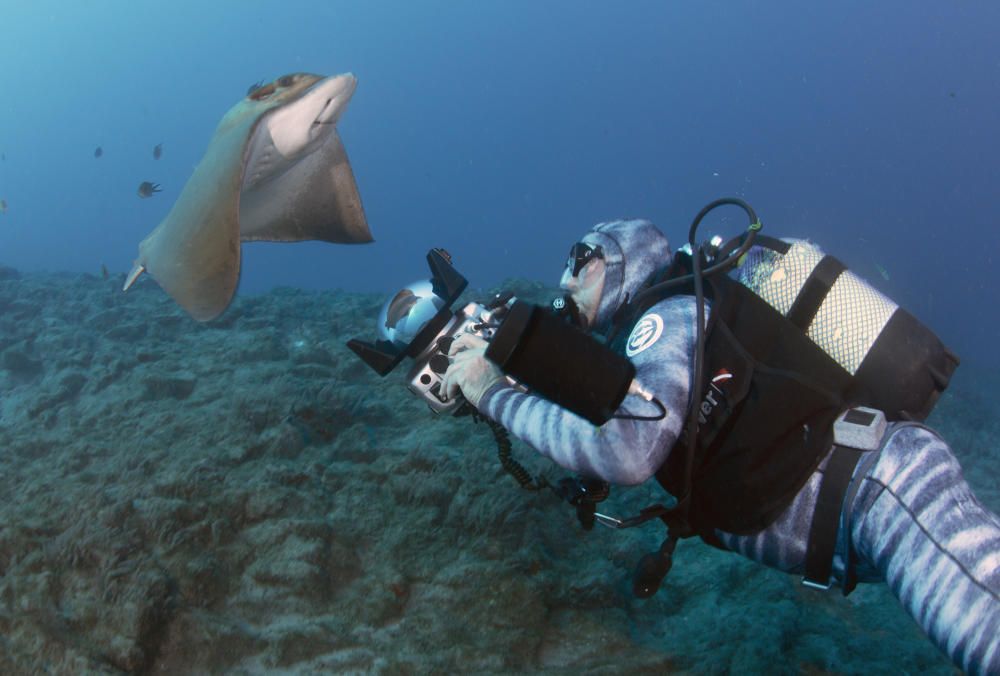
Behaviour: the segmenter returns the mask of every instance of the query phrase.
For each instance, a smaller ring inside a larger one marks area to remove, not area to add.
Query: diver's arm
[[[662,301],[651,308],[647,314],[658,314],[664,327],[661,337],[649,347],[631,358],[636,368],[636,381],[663,404],[666,414],[661,420],[652,421],[613,418],[599,427],[579,416],[539,396],[520,392],[504,383],[493,385],[481,397],[478,407],[483,414],[499,422],[514,435],[563,467],[588,477],[603,479],[613,484],[632,485],[641,483],[653,475],[665,460],[684,426],[691,384],[691,364],[695,341],[693,298],[678,297]],[[627,395],[615,415],[658,416],[659,408],[636,395]]]

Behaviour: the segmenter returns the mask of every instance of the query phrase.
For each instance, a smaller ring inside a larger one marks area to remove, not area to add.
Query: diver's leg
[[[917,425],[895,427],[859,490],[850,510],[851,538],[860,561],[880,571],[890,589],[938,647],[970,674],[1000,674],[1000,519],[980,504],[963,478],[960,467],[947,445],[933,432]]]

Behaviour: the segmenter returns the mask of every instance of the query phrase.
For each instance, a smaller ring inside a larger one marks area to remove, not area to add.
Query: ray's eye
[[[253,100],[260,100],[266,98],[275,92],[275,83],[270,83],[253,89],[248,95],[248,97]]]
[[[294,84],[296,79],[294,75],[287,75],[280,77],[277,81],[277,85],[280,87],[288,87]]]

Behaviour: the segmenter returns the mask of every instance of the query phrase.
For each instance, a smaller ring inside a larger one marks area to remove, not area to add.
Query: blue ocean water
[[[258,294],[276,287],[385,292],[426,275],[425,252],[444,246],[474,287],[494,286],[511,277],[556,283],[570,245],[598,220],[650,217],[680,245],[697,210],[719,196],[739,196],[754,205],[770,235],[810,237],[920,318],[964,359],[955,381],[1000,368],[994,302],[997,286],[1000,84],[1000,5],[991,0],[847,2],[599,0],[132,1],[0,1],[0,267],[96,274],[128,272],[140,242],[171,209],[221,116],[254,84],[291,72],[355,73],[360,85],[340,125],[376,242],[366,246],[245,244],[240,294]],[[697,564],[718,553],[700,545],[670,578],[674,596],[625,615],[617,590],[639,552],[591,538],[588,549],[572,549],[575,530],[507,508],[470,449],[481,441],[439,419],[399,428],[423,413],[400,387],[378,391],[323,349],[286,355],[284,344],[323,343],[316,316],[296,315],[294,306],[328,308],[322,330],[354,332],[343,303],[287,292],[267,297],[244,314],[236,362],[226,336],[188,333],[171,316],[130,312],[152,285],[116,304],[106,299],[107,284],[28,279],[0,268],[10,289],[5,371],[0,475],[10,510],[0,534],[5,589],[21,592],[18,603],[83,594],[83,603],[61,603],[56,642],[72,646],[60,628],[74,626],[87,643],[114,630],[117,611],[86,565],[59,571],[33,595],[24,581],[39,576],[40,533],[67,533],[46,552],[94,550],[94,560],[112,560],[132,533],[107,521],[77,494],[114,495],[141,512],[136,521],[181,530],[172,513],[142,512],[149,491],[189,496],[186,511],[203,517],[212,538],[207,562],[251,559],[214,542],[228,507],[258,498],[257,515],[273,509],[270,525],[331,518],[330,491],[356,490],[371,521],[361,522],[343,505],[336,534],[352,552],[377,532],[391,566],[413,566],[414,598],[443,578],[440,615],[495,634],[494,612],[460,566],[438,578],[433,562],[396,560],[398,553],[451,546],[434,520],[426,537],[420,509],[452,504],[454,475],[465,473],[484,486],[463,493],[444,524],[458,562],[491,560],[524,595],[510,594],[509,629],[517,636],[530,609],[560,598],[610,612],[588,635],[633,636],[619,654],[644,644],[711,670],[736,651],[776,670],[852,664],[928,664],[949,669],[882,584],[869,586],[845,605],[799,596],[795,582],[741,560],[709,568]],[[995,406],[991,388],[972,396],[957,382],[935,414],[976,487],[995,501]],[[183,626],[162,653],[182,662],[201,645],[208,656],[228,653],[244,630]],[[272,552],[255,552],[250,571],[301,571],[302,597],[316,596],[311,575],[279,541]],[[185,591],[210,587],[207,604],[224,592],[211,566],[187,568],[189,552],[178,550],[171,562]],[[30,616],[14,641],[14,614],[0,614],[0,664],[10,645],[44,665]],[[381,590],[382,569],[353,586],[352,593],[409,602],[406,575]],[[490,521],[519,520],[528,548],[497,537],[475,552],[468,533],[490,535]],[[725,597],[732,589],[749,589],[755,602],[783,604],[777,620],[760,627],[762,612],[733,613],[746,599]],[[884,616],[910,630],[931,657],[912,657],[881,625]],[[700,232],[736,234],[746,223],[736,209],[715,211]],[[454,467],[437,485],[409,480],[437,466],[444,451]],[[138,592],[135,617],[153,616],[163,599]],[[569,592],[547,582],[563,566],[573,569]],[[61,311],[30,312],[36,299],[51,292]],[[127,665],[147,644],[146,638],[118,646]],[[163,186],[151,199],[139,199],[135,189],[145,180]],[[579,577],[594,595],[581,599],[574,582],[587,562],[597,570]],[[304,382],[317,387],[290,423]],[[308,647],[323,644],[304,631],[286,645]],[[309,540],[339,556],[327,531]],[[353,622],[351,598],[330,610]],[[314,476],[328,477],[314,493],[299,489]],[[502,571],[516,550],[525,568]],[[274,486],[251,481],[259,472],[274,477]],[[564,644],[581,626],[566,621]],[[537,535],[538,521],[562,537]],[[415,520],[396,524],[400,505]],[[539,663],[516,655],[508,664]]]
[[[0,196],[8,205],[0,220],[0,262],[23,270],[128,271],[140,240],[164,217],[200,157],[219,118],[255,82],[295,71],[356,73],[360,84],[340,127],[377,243],[366,246],[252,244],[245,246],[241,294],[280,286],[390,291],[425,274],[424,254],[432,245],[445,247],[474,286],[493,285],[510,276],[556,282],[569,245],[595,222],[625,216],[649,217],[680,242],[699,207],[718,196],[739,195],[754,205],[771,235],[812,237],[936,330],[969,363],[995,367],[999,320],[986,307],[998,288],[996,206],[1000,167],[997,119],[1000,112],[1000,5],[986,1],[844,3],[601,1],[250,2],[3,2],[0,48]],[[704,231],[737,232],[744,216],[722,212]],[[147,179],[164,187],[153,199],[138,200],[135,187]],[[151,153],[162,142],[162,159]]]

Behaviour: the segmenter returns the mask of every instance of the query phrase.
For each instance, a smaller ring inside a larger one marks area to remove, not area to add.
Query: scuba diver
[[[556,463],[590,481],[635,486],[655,476],[677,500],[676,507],[654,511],[670,532],[660,551],[642,559],[634,588],[638,597],[652,596],[668,569],[676,539],[696,535],[710,544],[794,575],[815,588],[840,587],[846,596],[858,582],[884,581],[933,642],[967,673],[1000,673],[1000,520],[976,499],[946,441],[922,423],[958,362],[920,323],[808,241],[745,237],[733,257],[734,277],[711,274],[713,261],[728,259],[723,252],[694,248],[673,256],[667,238],[648,220],[622,220],[595,225],[572,249],[560,282],[565,314],[578,326],[630,360],[640,387],[631,389],[609,419],[600,426],[546,398],[514,386],[488,354],[489,342],[469,333],[452,342],[441,389],[447,398],[463,397],[481,413]],[[837,301],[862,298],[867,326],[853,327],[836,322]],[[925,392],[913,383],[931,382]],[[800,280],[789,294],[788,281]]]

